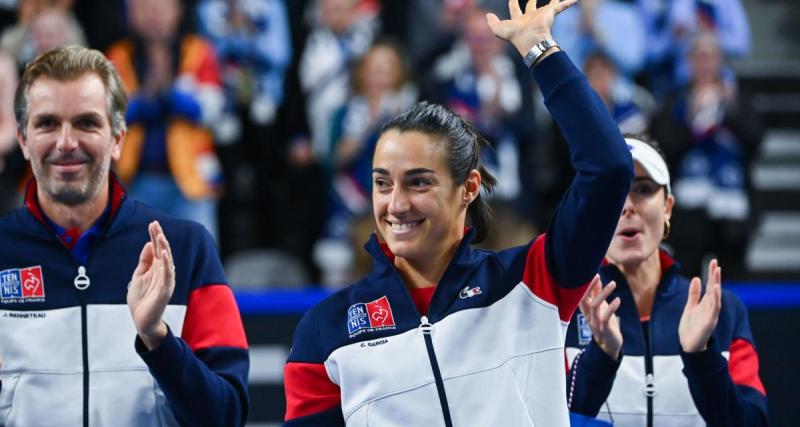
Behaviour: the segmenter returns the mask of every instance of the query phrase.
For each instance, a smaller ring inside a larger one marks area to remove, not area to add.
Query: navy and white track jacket
[[[607,299],[621,298],[621,304],[617,312],[623,337],[622,359],[615,361],[605,354],[591,337],[591,330],[579,312],[569,328],[567,338],[567,354],[571,367],[567,382],[567,393],[571,412],[612,421],[618,426],[767,426],[767,403],[765,391],[758,374],[758,361],[745,307],[736,295],[723,289],[719,318],[707,350],[689,355],[681,351],[678,333],[678,325],[688,296],[689,280],[678,273],[679,265],[663,250],[660,254],[663,274],[654,301],[650,319],[645,323],[640,319],[633,296],[621,272],[611,264],[601,268],[603,283],[614,280],[618,286]]]
[[[568,426],[566,399],[561,391],[565,385],[564,330],[587,285],[599,266],[613,234],[633,174],[630,153],[605,107],[564,53],[554,53],[537,66],[534,73],[549,108],[570,145],[576,177],[559,206],[546,236],[540,236],[529,244],[495,253],[470,248],[472,230],[467,233],[435,290],[427,316],[421,316],[393,263],[393,255],[373,237],[366,247],[375,259],[373,271],[354,285],[337,292],[306,313],[298,325],[284,375],[287,399],[286,426],[490,426]]]
[[[243,424],[248,411],[247,376],[249,361],[246,340],[234,297],[226,282],[212,238],[200,225],[167,216],[127,197],[115,179],[111,179],[111,216],[99,238],[92,244],[86,263],[79,262],[48,226],[36,200],[35,181],[28,188],[25,205],[0,221],[0,352],[4,362],[2,369],[3,388],[0,392],[0,425],[5,426],[234,426]],[[149,239],[147,228],[152,220],[159,220],[171,245],[176,271],[176,288],[163,317],[172,332],[158,348],[148,352],[138,338],[126,301],[126,290],[142,248]]]

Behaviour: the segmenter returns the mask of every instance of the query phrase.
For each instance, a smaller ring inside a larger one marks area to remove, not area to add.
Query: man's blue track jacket
[[[3,387],[0,393],[0,425],[9,427],[48,426],[243,426],[248,410],[247,376],[249,361],[246,338],[232,292],[226,282],[213,240],[200,225],[168,216],[127,197],[112,174],[110,189],[111,218],[89,251],[87,262],[79,262],[48,226],[36,200],[36,182],[29,184],[25,205],[0,221],[0,350],[4,363],[2,370]],[[126,289],[148,237],[148,224],[155,219],[161,223],[172,250],[176,272],[176,288],[163,317],[170,330],[167,339],[155,350],[147,352],[136,332],[126,300]]]

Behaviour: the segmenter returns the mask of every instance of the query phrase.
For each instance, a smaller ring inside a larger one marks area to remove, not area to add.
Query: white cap
[[[624,138],[633,158],[647,173],[652,180],[658,184],[666,186],[668,194],[671,194],[670,177],[668,167],[660,154],[652,147],[646,143],[640,140],[632,138]]]

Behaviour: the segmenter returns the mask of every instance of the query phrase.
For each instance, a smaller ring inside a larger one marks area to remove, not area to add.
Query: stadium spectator
[[[216,201],[221,188],[221,169],[215,153],[214,140],[209,127],[218,122],[224,101],[217,64],[212,45],[197,36],[178,32],[183,13],[180,0],[129,0],[128,9],[133,36],[111,46],[107,55],[119,70],[131,98],[127,115],[130,127],[122,155],[116,165],[120,178],[129,185],[130,195],[167,213],[203,224],[213,236],[217,237],[217,222]]]
[[[17,85],[18,77],[16,62],[11,56],[0,50],[0,216],[4,216],[20,205],[21,199],[20,186],[25,170],[25,163],[16,141],[16,131],[17,127],[13,107],[14,92]]]
[[[650,120],[650,115],[654,113],[655,103],[651,96],[646,90],[624,79],[619,78],[616,67],[610,57],[603,52],[598,50],[587,57],[584,67],[584,71],[591,86],[598,94],[609,110],[612,116],[618,124],[622,133],[638,134],[644,132],[649,128]]]
[[[220,143],[237,141],[240,133],[235,131],[241,127],[237,113],[246,114],[255,126],[271,125],[284,96],[284,78],[292,53],[286,10],[284,0],[201,0],[197,7],[200,34],[212,42],[216,51],[226,96],[224,121],[234,121],[227,125],[227,129],[217,134]]]
[[[741,0],[639,0],[640,7],[647,30],[647,74],[648,86],[659,99],[669,92],[689,81],[691,77],[691,51],[694,39],[699,34],[705,32],[714,33],[720,42],[723,55],[729,58],[740,58],[749,54],[751,43],[748,19]]]
[[[690,82],[668,96],[662,103],[662,109],[654,123],[653,133],[660,141],[675,176],[674,189],[677,200],[675,220],[686,230],[677,230],[670,241],[675,245],[676,255],[691,274],[698,275],[707,254],[713,254],[728,266],[728,275],[739,274],[749,231],[751,212],[748,177],[749,160],[753,158],[760,139],[759,124],[749,105],[748,99],[738,93],[736,82],[725,72],[723,55],[714,33],[701,33],[694,39],[691,57],[693,76]]]
[[[635,4],[620,0],[581,0],[576,8],[566,11],[563,18],[555,23],[553,29],[554,36],[580,67],[584,67],[587,59],[594,51],[601,50],[607,54],[617,68],[621,78],[632,80],[644,68],[647,51],[645,27],[639,10]]]
[[[314,29],[308,36],[299,64],[299,76],[302,89],[306,97],[306,112],[309,123],[312,150],[316,158],[322,161],[330,155],[331,140],[330,135],[334,114],[346,103],[349,93],[351,70],[356,61],[371,45],[377,33],[377,22],[373,13],[360,10],[358,0],[318,0],[316,22]]]
[[[12,55],[16,60],[20,69],[35,57],[47,49],[39,49],[44,46],[85,45],[83,30],[72,12],[72,0],[19,0],[17,7],[18,20],[16,25],[5,29],[0,37],[0,48]],[[38,17],[45,11],[47,16],[44,23],[38,27],[38,41],[34,39],[33,26]],[[41,47],[36,45],[44,43]]]
[[[388,41],[378,41],[357,62],[353,71],[353,93],[346,105],[336,113],[333,122],[331,155],[327,167],[331,184],[324,234],[321,248],[326,248],[327,254],[318,253],[316,257],[328,260],[323,271],[325,285],[342,286],[353,280],[353,266],[346,260],[353,260],[359,251],[358,247],[369,235],[354,235],[354,224],[369,219],[372,170],[372,155],[382,126],[393,117],[411,107],[416,99],[416,90],[409,81],[409,70],[401,46]],[[336,266],[330,265],[331,250],[346,251],[338,256]],[[357,242],[355,246],[350,243]]]
[[[434,86],[425,97],[442,103],[475,125],[482,135],[488,139],[492,149],[483,151],[483,162],[487,169],[498,178],[498,184],[489,200],[499,226],[493,229],[492,237],[485,242],[489,248],[498,249],[511,245],[525,244],[527,237],[535,232],[529,213],[524,207],[531,203],[525,184],[524,166],[521,146],[523,141],[527,141],[526,145],[533,145],[533,98],[532,91],[523,91],[523,81],[517,73],[517,66],[507,53],[501,40],[494,36],[485,21],[486,10],[473,6],[462,13],[462,30],[449,52],[437,61],[433,70]]]

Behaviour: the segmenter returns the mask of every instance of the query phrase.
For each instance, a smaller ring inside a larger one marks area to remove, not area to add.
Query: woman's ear
[[[472,169],[468,175],[464,184],[464,190],[463,201],[465,202],[465,206],[467,206],[475,200],[480,194],[481,185],[482,179],[480,173],[477,169]]]
[[[671,193],[669,196],[668,194],[665,204],[665,217],[668,221],[671,218],[672,210],[674,206],[675,202],[675,198]]]

